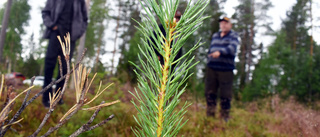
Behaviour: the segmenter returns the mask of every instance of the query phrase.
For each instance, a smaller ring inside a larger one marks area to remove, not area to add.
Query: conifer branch
[[[188,74],[190,68],[194,66],[193,61],[194,57],[190,57],[192,52],[198,48],[201,44],[199,42],[184,55],[180,58],[176,60],[174,59],[190,35],[191,36],[207,17],[202,17],[203,12],[208,4],[208,0],[199,0],[196,2],[189,1],[188,6],[184,14],[178,23],[174,17],[180,0],[166,0],[160,1],[148,0],[144,0],[140,2],[146,14],[142,23],[136,22],[140,25],[137,28],[143,35],[142,41],[143,45],[139,45],[140,53],[138,56],[141,66],[139,66],[131,62],[138,70],[134,70],[138,78],[139,84],[138,83],[139,92],[135,89],[135,94],[129,91],[139,103],[136,103],[133,99],[132,102],[138,111],[138,115],[134,117],[139,126],[133,130],[136,136],[155,136],[159,137],[168,136],[176,136],[178,132],[185,123],[182,116],[186,113],[186,109],[190,104],[186,103],[178,112],[174,110],[180,102],[180,96],[185,92],[185,87],[180,89],[184,84],[184,82],[193,74]],[[161,64],[155,52],[158,52],[163,58],[164,64]],[[165,31],[165,35],[160,29],[156,20],[159,20]],[[178,67],[173,67],[175,65]]]

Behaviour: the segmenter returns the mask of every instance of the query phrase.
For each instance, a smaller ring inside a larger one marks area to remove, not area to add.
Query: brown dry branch
[[[20,109],[25,105],[29,96],[31,92],[31,88],[30,91],[29,89],[25,97],[21,107]],[[31,82],[30,86],[34,86],[33,85],[35,79],[35,76],[31,78]]]
[[[44,88],[30,99],[30,100],[21,105],[20,109],[17,112],[9,122],[7,127],[3,129],[0,129],[0,137],[4,136],[8,129],[10,129],[12,123],[14,123],[25,109],[29,104],[30,104],[37,98],[54,85],[65,79],[68,74],[67,72],[67,74],[63,76],[59,79],[55,81],[52,81],[49,85]],[[87,50],[86,48],[85,48],[81,56],[81,59],[78,61],[76,67],[75,65],[75,69],[77,69],[82,61],[83,61],[85,54]],[[73,70],[71,70],[69,74],[73,73]],[[27,98],[28,97],[24,98],[27,99]],[[31,91],[30,89],[29,92]]]
[[[64,124],[75,114],[82,108],[85,102],[84,96],[81,96],[80,100],[64,115],[56,126],[50,128],[42,137],[46,137],[50,135],[50,134],[58,129]],[[77,131],[72,135],[79,135],[79,134],[84,132],[89,131],[100,126],[104,124],[110,120],[115,116],[113,115],[112,114],[109,118],[87,129],[88,128],[83,129],[79,129],[82,131]],[[96,105],[96,110],[101,109],[103,107],[105,107],[119,102],[119,100],[109,103],[104,103],[97,106]],[[82,93],[87,93],[83,91],[87,91],[88,88],[84,88],[81,95],[85,95]],[[82,126],[89,124],[87,123]],[[98,113],[97,110],[95,113]],[[97,116],[94,116],[94,117],[95,118]],[[96,114],[92,114],[94,115]],[[107,104],[109,105],[106,105]]]
[[[106,119],[95,125],[90,127],[87,131],[89,131],[101,126],[109,121],[114,118],[114,114],[111,115]]]
[[[113,118],[115,116],[113,115],[112,115],[108,118],[107,119],[101,122],[101,124],[99,123],[101,125],[95,125],[90,127],[90,126],[95,118],[96,118],[102,107],[105,107],[100,105],[102,105],[106,103],[103,101],[98,107],[91,117],[86,124],[82,125],[79,129],[69,136],[71,137],[75,137],[81,134],[81,133],[89,131],[104,124],[105,123]],[[107,121],[105,122],[104,121],[105,121]]]
[[[119,100],[108,103],[103,103],[97,106],[86,108],[82,107],[89,104],[92,102],[104,92],[111,84],[102,90],[101,90],[101,83],[98,91],[94,97],[88,102],[86,96],[96,74],[89,83],[88,77],[90,72],[90,69],[87,70],[80,62],[83,60],[86,49],[83,52],[81,58],[73,68],[71,71],[70,66],[69,60],[70,48],[70,34],[63,38],[66,40],[64,44],[58,36],[67,64],[67,73],[59,79],[52,82],[35,95],[29,100],[28,100],[31,90],[33,86],[33,82],[35,77],[32,78],[30,87],[18,95],[13,94],[5,103],[4,107],[1,112],[0,115],[3,119],[0,129],[0,137],[4,136],[8,129],[11,129],[12,124],[17,124],[24,119],[17,120],[21,114],[24,109],[38,97],[55,84],[56,84],[65,79],[65,82],[63,88],[57,92],[49,95],[50,101],[50,107],[38,128],[31,136],[37,136],[48,120],[50,116],[66,90],[66,86],[72,72],[74,72],[75,83],[76,89],[76,103],[61,119],[56,126],[50,128],[43,136],[48,136],[52,133],[60,128],[64,124],[76,113],[80,110],[96,110],[88,122],[82,126],[70,136],[77,136],[82,133],[88,131],[92,130],[104,124],[110,120],[115,116],[113,115],[97,124],[90,127],[89,126],[96,117],[100,110],[104,107],[112,105],[116,103],[121,102]],[[12,110],[12,106],[15,99],[27,91],[27,93],[21,106],[19,110],[15,114],[10,121],[7,119],[9,114]],[[62,74],[62,64],[59,56],[59,65],[60,71]],[[0,98],[3,91],[3,79],[0,91]],[[13,90],[9,90],[8,89],[9,93]]]
[[[4,110],[7,105],[8,105],[9,101],[9,97],[10,95],[13,91],[13,87],[11,86],[9,86],[6,90],[6,98],[1,110]]]
[[[69,120],[74,114],[78,112],[78,109],[79,111],[81,107],[79,107],[81,106],[77,104],[76,109],[69,114],[66,118],[61,121],[59,121],[59,122],[56,126],[52,127],[42,136],[40,137],[46,137],[50,135],[52,133],[57,130]]]
[[[43,120],[36,131],[30,136],[33,137],[34,137],[38,135],[38,134],[44,126],[47,121],[54,110],[59,101],[64,93],[66,89],[66,86],[63,86],[62,90],[60,91],[59,89],[58,93],[59,94],[55,93],[53,99],[52,99],[50,94],[50,107]],[[70,34],[68,34],[67,37],[65,37],[66,44],[65,44],[61,41],[59,35],[58,38],[62,46],[64,56],[67,63],[67,74],[66,79],[64,85],[68,85],[66,84],[68,83],[70,76],[70,65],[68,55],[69,57],[70,51],[67,52],[69,53],[64,53],[66,52],[66,49],[70,49],[70,41],[68,41],[68,39],[70,40]],[[63,74],[62,71],[62,65],[61,60],[59,55],[59,63],[60,73]]]
[[[24,91],[17,95],[15,94],[17,93],[13,92],[13,88],[10,87],[7,93],[7,97],[4,107],[0,113],[0,117],[5,119],[1,119],[2,122],[7,119],[8,115],[12,110],[12,108],[14,104],[16,99],[21,95],[26,92],[30,89],[34,87],[35,86],[32,86],[30,87]]]
[[[96,75],[97,74],[95,74],[90,82],[91,83],[87,83],[89,82],[88,77],[91,70],[86,68],[81,65],[80,65],[79,69],[74,71],[75,73],[73,74],[74,78],[75,87],[76,93],[76,104],[67,111],[64,116],[60,119],[59,123],[55,126],[50,128],[43,136],[48,136],[53,132],[57,130],[64,124],[85,105],[87,105],[93,101],[99,96],[101,95],[101,93],[105,91],[109,86],[108,86],[101,91],[100,92],[101,87],[101,83],[99,89],[97,92],[96,96],[91,100],[87,102],[86,103],[87,99],[86,96],[91,85]],[[94,109],[95,110],[99,109],[103,107],[109,106],[111,105],[119,102],[119,100],[109,103],[104,103],[100,105],[93,107],[89,108],[90,110]],[[87,131],[94,129],[93,127],[89,127],[91,128],[82,131],[81,133]],[[78,134],[80,133],[79,131],[74,134]],[[102,121],[102,122],[106,123],[107,121],[106,122]],[[102,124],[98,125],[101,126]],[[109,118],[108,122],[110,120]],[[87,109],[82,109],[85,110]]]
[[[13,105],[13,103],[12,103],[8,105],[8,104],[10,101],[11,100],[14,98],[13,95],[14,97],[16,93],[13,92],[13,88],[14,87],[10,86],[7,91],[7,94],[6,99],[1,112],[0,117],[0,121],[3,127],[5,123],[5,119],[6,120],[8,115],[11,111],[11,109]],[[11,96],[11,99],[10,98]]]
[[[0,120],[1,124],[0,131],[5,128],[18,123],[24,119],[21,119],[11,123],[8,123],[8,117],[9,115],[12,111],[12,109],[15,103],[15,100],[20,96],[34,87],[32,86],[30,87],[24,91],[17,95],[17,93],[12,90],[14,90],[12,86],[10,86],[6,91],[7,97],[5,101],[2,110],[1,108],[0,116]],[[3,81],[1,87],[1,92],[2,92],[4,88]]]
[[[64,85],[62,89],[59,93],[60,94],[55,93],[54,98],[56,99],[51,99],[51,94],[50,97],[50,107],[43,120],[36,131],[30,136],[33,137],[34,137],[38,135],[38,134],[44,126],[47,121],[54,110],[59,101],[62,97],[65,91],[67,86],[66,86],[69,80],[70,76],[70,64],[69,59],[71,43],[70,40],[70,36],[69,32],[65,38],[64,36],[65,43],[61,41],[61,39],[59,35],[58,38],[59,42],[60,40],[61,47],[63,51],[64,57],[65,55],[65,59],[67,66],[67,74]],[[63,75],[62,70],[62,65],[60,57],[59,58],[59,63],[61,75],[62,73]]]
[[[62,63],[60,55],[58,57],[59,66],[60,72],[60,76],[63,76],[62,65]]]
[[[0,98],[1,100],[3,90],[4,88],[3,89],[4,83],[4,75],[2,75],[2,78],[0,88]]]
[[[83,125],[76,131],[71,135],[69,136],[72,137],[77,136],[82,133],[88,130],[90,125],[96,117],[101,109],[101,107],[99,107],[94,113],[86,124]],[[105,103],[104,102],[103,100],[101,104]]]

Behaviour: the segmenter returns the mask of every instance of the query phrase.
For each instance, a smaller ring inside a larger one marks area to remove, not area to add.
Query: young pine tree
[[[200,26],[206,17],[201,17],[208,4],[208,0],[198,0],[194,2],[189,1],[188,5],[184,13],[181,17],[179,23],[174,17],[180,0],[163,0],[159,1],[151,0],[143,0],[141,4],[147,16],[142,19],[138,29],[143,35],[142,42],[144,43],[140,46],[140,53],[138,55],[142,68],[135,65],[137,69],[136,73],[138,77],[138,90],[136,90],[135,94],[132,93],[138,102],[132,101],[138,111],[138,113],[135,119],[139,126],[133,130],[136,136],[155,136],[159,137],[168,136],[176,136],[178,132],[185,123],[183,117],[189,104],[187,103],[180,109],[176,111],[174,110],[180,102],[180,97],[184,92],[185,88],[181,89],[181,87],[190,75],[187,74],[191,67],[195,65],[193,62],[194,57],[190,58],[192,52],[200,46],[199,42],[182,56],[181,58],[174,60],[180,50],[185,43],[189,36],[193,34]],[[161,64],[155,51],[159,52],[164,59],[164,65]],[[163,25],[166,35],[163,34],[158,25],[157,20]],[[153,38],[154,42],[149,43]]]

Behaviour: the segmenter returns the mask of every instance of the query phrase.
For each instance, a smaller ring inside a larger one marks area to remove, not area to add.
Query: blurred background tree
[[[282,27],[278,30],[272,30],[271,26],[272,22],[272,18],[267,13],[273,6],[270,0],[238,0],[239,4],[235,8],[235,13],[232,17],[234,29],[240,34],[241,43],[238,47],[238,53],[235,72],[234,93],[237,100],[250,101],[278,94],[285,98],[290,96],[294,96],[303,102],[311,102],[319,99],[320,87],[318,83],[320,82],[320,73],[318,69],[320,66],[320,54],[319,44],[315,42],[312,36],[313,29],[318,27],[313,25],[312,21],[317,21],[317,15],[312,16],[312,5],[316,5],[317,1],[307,0],[292,0],[297,2],[286,12],[286,17],[282,19]],[[137,54],[141,35],[136,28],[137,24],[134,20],[139,22],[143,21],[142,15],[144,14],[138,0],[120,0],[115,2],[104,0],[87,0],[89,9],[89,23],[85,38],[85,46],[88,50],[84,60],[86,65],[92,67],[94,72],[99,72],[102,78],[107,78],[114,77],[123,83],[125,83],[135,86],[137,78],[133,71],[133,66],[128,62],[131,61],[139,65]],[[12,0],[12,4],[10,12],[9,20],[2,57],[3,61],[1,65],[1,73],[13,72],[14,71],[21,72],[28,77],[36,75],[43,75],[44,59],[44,54],[47,43],[46,40],[34,38],[34,35],[26,37],[26,28],[30,19],[30,13],[31,7],[27,0]],[[225,8],[226,3],[231,0],[210,0],[210,4],[204,14],[211,17],[204,21],[203,25],[189,38],[187,43],[183,47],[183,53],[185,53],[195,45],[197,38],[202,37],[201,43],[206,43],[194,52],[195,60],[201,62],[191,70],[194,75],[187,80],[188,85],[187,90],[197,97],[204,96],[204,80],[208,47],[210,45],[212,34],[219,31],[219,26],[218,19],[227,15]],[[261,43],[263,36],[271,36],[275,38],[271,44]],[[189,0],[180,0],[179,10],[183,13]],[[4,18],[4,13],[6,8],[4,3],[0,10],[0,21],[2,22]],[[76,51],[74,58],[75,61],[77,56],[81,55],[81,51]],[[105,57],[109,58],[106,64]]]
[[[104,38],[105,34],[105,30],[106,30],[109,17],[108,13],[109,9],[107,6],[107,0],[92,0],[89,5],[90,9],[89,14],[89,20],[88,27],[86,32],[86,36],[85,47],[88,49],[86,55],[87,58],[90,58],[90,63],[93,63],[93,70],[96,72],[102,67],[100,61],[100,55],[104,53],[105,52],[103,47],[106,43],[104,42],[106,42]],[[83,54],[81,53],[76,53],[79,54]]]
[[[30,12],[30,5],[29,5],[27,0],[13,0],[12,2],[11,11],[9,17],[9,21],[8,26],[6,30],[6,34],[3,52],[2,58],[4,58],[4,62],[1,62],[2,68],[8,72],[17,71],[18,62],[22,60],[21,54],[22,50],[22,46],[21,41],[22,41],[22,37],[25,33],[24,26],[28,25],[28,21],[30,17],[29,10]],[[4,8],[0,10],[0,22],[2,22],[3,17],[5,9],[6,8]]]
[[[283,97],[295,96],[295,97],[304,102],[311,101],[319,98],[319,70],[316,68],[319,68],[319,48],[308,32],[311,28],[307,24],[311,15],[309,11],[312,1],[302,0],[297,0],[297,3],[287,13],[287,17],[283,20],[283,24],[281,29],[273,35],[277,38],[268,48],[268,52],[262,55],[263,59],[260,60],[255,69],[253,74],[252,81],[245,89],[243,95],[244,99],[248,101],[267,96],[268,95],[279,94]],[[310,55],[312,47],[314,47],[314,54]]]

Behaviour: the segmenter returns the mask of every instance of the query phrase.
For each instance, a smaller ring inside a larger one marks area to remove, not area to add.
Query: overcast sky
[[[46,0],[29,0],[29,4],[30,4],[32,9],[30,13],[31,19],[29,22],[29,26],[26,27],[27,34],[23,38],[22,42],[24,46],[28,46],[28,40],[33,32],[34,33],[34,37],[36,41],[36,45],[40,43],[38,41],[41,37],[39,33],[40,29],[40,24],[42,23],[41,12],[40,8],[44,6]],[[281,20],[285,18],[286,12],[291,8],[293,4],[295,4],[296,0],[270,0],[274,6],[268,11],[268,15],[272,17],[272,28],[275,30],[279,30],[281,26]],[[106,44],[105,48],[108,52],[113,50],[114,41],[112,40],[115,36],[114,30],[115,26],[115,21],[111,20],[108,24],[109,24],[107,29],[105,38],[106,40]],[[235,12],[234,8],[239,4],[238,0],[227,0],[227,2],[224,6],[224,12],[230,17]],[[263,42],[265,46],[271,44],[274,38],[267,36],[262,35],[263,32],[258,32],[256,39],[257,42]],[[111,15],[118,15],[117,10],[114,9],[116,1],[112,0],[113,1],[107,1],[112,10],[110,12]],[[112,56],[111,54],[107,54],[101,57],[102,61],[105,65],[109,64]],[[320,43],[320,33],[319,29],[314,29],[314,38],[317,43]],[[319,4],[314,4],[313,12],[316,17],[316,13],[320,13],[320,8]],[[320,21],[315,19],[314,24],[320,26]],[[0,0],[0,5],[2,5],[7,0]],[[23,53],[27,53],[24,56],[28,55],[28,51],[23,51]],[[119,55],[115,56],[118,60]],[[119,41],[116,43],[119,44]]]

